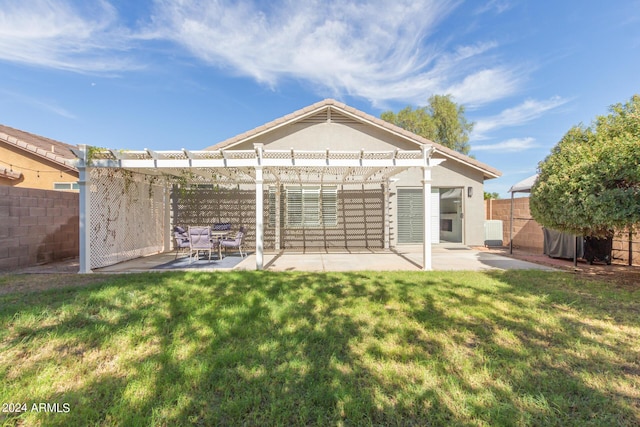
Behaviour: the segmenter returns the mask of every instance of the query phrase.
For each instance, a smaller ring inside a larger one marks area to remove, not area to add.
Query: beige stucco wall
[[[299,123],[283,127],[229,148],[234,149],[253,149],[253,143],[262,143],[267,149],[288,149],[292,148],[302,150],[359,150],[363,148],[367,150],[418,150],[420,146],[385,130],[357,122],[338,123]],[[464,188],[463,195],[464,212],[463,229],[463,243],[469,245],[483,245],[484,238],[483,174],[476,169],[453,160],[447,160],[440,165],[432,168],[432,188],[451,188],[460,187]],[[412,188],[422,188],[422,169],[412,168],[396,176],[399,180],[391,185],[390,209],[391,233],[391,246],[397,245],[396,221],[397,211],[396,194],[399,187]],[[473,197],[467,197],[467,187],[473,187]]]
[[[447,160],[438,166],[432,168],[432,180],[431,184],[432,188],[463,188],[462,200],[464,216],[463,221],[463,243],[472,246],[481,246],[484,242],[484,221],[483,178],[482,173],[453,161]],[[396,222],[397,208],[397,188],[422,188],[422,178],[423,174],[421,168],[412,168],[396,176],[398,181],[391,184],[390,212],[392,224]],[[469,198],[466,193],[468,187],[473,187],[473,195]],[[397,245],[396,233],[392,233],[392,246]]]
[[[419,148],[417,145],[383,130],[360,123],[351,123],[347,124],[337,123],[298,123],[274,130],[265,135],[258,138],[254,141],[234,146],[233,149],[253,149],[253,142],[259,142],[271,149],[288,149],[293,148],[301,150],[322,150],[328,148],[334,150],[359,150],[363,148],[370,150],[389,150],[395,148],[406,150],[415,150]]]
[[[0,143],[0,158],[2,161],[0,168],[9,167],[6,165],[11,165],[13,170],[23,173],[20,179],[13,180],[0,177],[0,185],[5,185],[14,187],[52,190],[55,182],[78,182],[78,174],[74,171],[69,171],[63,166],[47,160],[23,150]]]

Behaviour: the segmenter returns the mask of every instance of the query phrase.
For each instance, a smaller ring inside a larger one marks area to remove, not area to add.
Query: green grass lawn
[[[0,413],[0,422],[9,425],[369,425],[508,425],[607,426],[640,424],[640,293],[577,278],[568,273],[515,271],[507,272],[289,273],[252,272],[135,274],[111,276],[94,285],[28,293],[13,293],[0,297],[0,399],[6,412],[12,403],[26,404],[26,413]],[[0,279],[0,287],[12,278]]]

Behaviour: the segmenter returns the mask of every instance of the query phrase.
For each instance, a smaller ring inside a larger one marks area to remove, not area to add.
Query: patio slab
[[[328,251],[303,252],[285,251],[278,253],[264,253],[264,266],[266,270],[275,271],[351,271],[356,270],[387,271],[402,270],[415,271],[422,270],[422,245],[409,245],[399,247],[393,250],[368,250],[336,252]],[[551,271],[556,270],[551,267],[474,249],[460,244],[441,244],[432,246],[432,270],[473,270],[478,271],[483,270],[534,269]],[[255,257],[251,254],[247,259],[237,266],[236,269],[255,269]]]
[[[263,264],[266,271],[354,271],[358,270],[381,271],[394,271],[398,270],[413,271],[422,270],[422,245],[404,245],[391,250],[371,250],[363,249],[355,250],[337,249],[321,250],[265,252]],[[457,244],[441,244],[432,246],[432,270],[493,270],[524,269],[557,270],[552,267],[522,260]],[[171,252],[144,257],[93,270],[96,272],[113,273],[127,272],[192,270],[209,271],[255,270],[255,253],[243,258],[232,254],[220,261],[214,260],[202,260],[189,264],[187,256],[174,261],[175,253]],[[73,269],[77,273],[77,261]]]

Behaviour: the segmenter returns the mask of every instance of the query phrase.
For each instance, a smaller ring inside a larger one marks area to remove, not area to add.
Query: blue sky
[[[378,117],[383,111],[423,105],[432,94],[449,94],[466,108],[467,118],[476,123],[471,139],[472,155],[504,172],[501,178],[487,181],[485,190],[507,196],[508,187],[534,173],[538,163],[574,124],[588,123],[614,103],[623,102],[640,91],[640,0],[567,0],[411,1],[291,0],[255,1],[199,0],[20,0],[0,0],[0,123],[69,143],[128,149],[202,149],[325,98],[333,98]]]

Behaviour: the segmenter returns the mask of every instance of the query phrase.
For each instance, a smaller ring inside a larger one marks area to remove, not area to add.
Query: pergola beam
[[[192,151],[184,149],[176,151],[154,151],[146,149],[141,151],[134,151],[116,152],[112,150],[105,150],[98,152],[93,162],[96,167],[106,167],[134,169],[153,168],[165,169],[190,167],[199,168],[243,167],[332,167],[419,167],[423,165],[423,153],[419,151],[367,151],[363,149],[358,151],[304,150],[263,150],[259,153],[253,150]]]

